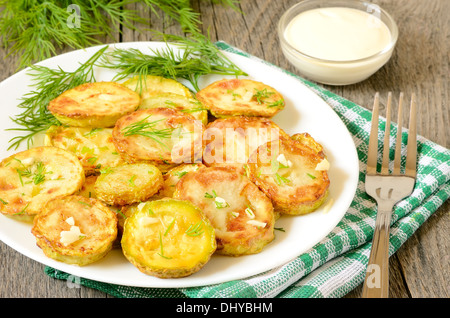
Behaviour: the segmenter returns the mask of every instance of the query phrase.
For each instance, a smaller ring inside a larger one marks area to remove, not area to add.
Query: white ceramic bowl
[[[380,7],[368,2],[343,0],[307,0],[294,5],[283,14],[278,24],[278,34],[281,48],[283,53],[290,63],[293,65],[307,78],[320,83],[331,85],[347,85],[356,83],[365,80],[381,68],[390,59],[398,38],[398,29],[396,24],[392,17]],[[341,61],[328,60],[314,57],[306,54],[293,47],[286,39],[285,34],[285,30],[291,20],[304,11],[327,7],[344,7],[356,9],[369,13],[375,13],[388,28],[391,34],[391,40],[386,47],[375,54],[361,59]]]

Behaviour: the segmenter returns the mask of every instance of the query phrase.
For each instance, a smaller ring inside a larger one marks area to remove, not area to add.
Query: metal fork
[[[400,93],[398,112],[398,129],[395,147],[395,153],[393,171],[389,172],[389,146],[392,93],[388,95],[386,114],[386,123],[381,171],[377,173],[377,158],[379,103],[379,93],[375,94],[370,136],[365,183],[366,192],[376,200],[378,209],[372,245],[363,288],[362,298],[387,298],[389,287],[389,236],[391,216],[394,206],[401,200],[411,194],[414,187],[416,175],[416,159],[417,151],[416,128],[416,102],[414,93],[411,98],[406,164],[403,170],[400,166],[401,159],[402,131],[403,93]]]

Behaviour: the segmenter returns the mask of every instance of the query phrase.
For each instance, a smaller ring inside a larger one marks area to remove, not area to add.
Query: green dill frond
[[[17,149],[22,142],[26,141],[28,148],[32,145],[33,137],[37,134],[46,130],[53,125],[60,125],[60,122],[48,111],[47,107],[51,100],[52,100],[67,90],[88,82],[94,82],[95,78],[93,69],[94,65],[107,48],[106,46],[100,49],[90,58],[85,62],[80,64],[79,68],[72,72],[63,70],[59,67],[54,69],[38,65],[31,65],[28,75],[32,77],[32,90],[23,96],[22,100],[18,107],[23,112],[10,119],[20,127],[6,129],[14,131],[23,132],[27,134],[17,136],[11,139],[9,149],[13,148]]]
[[[168,45],[161,49],[151,50],[151,54],[146,54],[136,49],[117,49],[106,54],[101,60],[99,66],[106,68],[113,69],[118,72],[113,80],[121,80],[133,76],[138,76],[143,79],[148,75],[160,76],[175,79],[183,79],[189,81],[195,90],[199,90],[198,80],[202,75],[212,74],[242,76],[248,75],[244,72],[231,61],[204,35],[198,35],[187,37],[163,34],[159,34]]]

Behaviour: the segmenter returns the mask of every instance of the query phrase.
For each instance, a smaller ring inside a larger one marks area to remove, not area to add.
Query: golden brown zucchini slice
[[[187,97],[192,97],[192,94],[188,88],[176,80],[159,76],[152,75],[148,75],[143,77],[136,76],[129,79],[124,82],[123,85],[132,90],[139,93],[143,99],[147,98],[153,95],[163,93],[168,93],[175,94]]]
[[[285,105],[283,96],[275,89],[261,82],[248,79],[222,79],[211,84],[197,92],[196,97],[205,107],[209,109],[212,115],[219,118],[234,116],[249,116],[272,117],[283,109]]]
[[[120,119],[113,130],[113,141],[117,149],[122,156],[128,163],[142,162],[148,162],[157,166],[162,172],[166,172],[171,168],[182,163],[192,163],[201,161],[201,157],[203,149],[203,137],[204,125],[199,121],[195,120],[192,116],[188,116],[177,110],[168,108],[153,108],[147,109],[139,110]]]
[[[68,151],[54,147],[37,147],[14,154],[0,162],[0,212],[19,220],[27,221],[31,221],[37,213],[39,213],[48,200],[58,197],[72,194],[78,191],[81,187],[84,181],[85,177],[83,169],[77,157]]]
[[[204,164],[208,166],[220,166],[233,167],[241,171],[247,162],[250,155],[261,145],[269,141],[281,138],[289,138],[289,135],[283,131],[280,127],[268,118],[237,116],[223,119],[218,119],[209,123],[205,133],[205,148],[203,158]]]
[[[112,128],[98,128],[78,127],[56,126],[52,126],[46,131],[45,141],[45,145],[49,146],[53,146],[67,150],[75,154],[80,161],[85,171],[85,175],[97,174],[102,170],[124,164],[125,162],[115,148],[112,138]]]
[[[273,141],[260,146],[254,154],[250,157],[248,165],[251,180],[272,200],[275,210],[283,214],[298,215],[306,214],[315,210],[323,203],[327,196],[330,182],[327,171],[328,165],[323,165],[328,163],[322,151],[318,152],[301,142],[291,139],[283,139],[277,141]]]
[[[41,248],[46,256],[61,262],[82,266],[88,265],[101,259],[111,250],[117,235],[117,216],[103,204],[99,200],[86,198],[82,196],[72,195],[67,197],[57,198],[49,201],[41,212],[36,217],[33,222],[32,233],[36,238],[37,245]]]
[[[86,83],[66,91],[49,103],[48,110],[63,124],[68,126],[87,127],[113,127],[115,123],[119,118],[136,110],[140,103],[140,98],[139,94],[120,84],[113,82],[95,82],[93,83]]]
[[[155,94],[142,99],[139,109],[143,109],[163,107],[171,108],[176,109],[188,115],[192,116],[196,119],[202,121],[203,124],[206,125],[208,121],[208,111],[199,101],[192,97],[187,97],[182,95],[171,93],[161,93],[159,94]]]
[[[90,175],[85,178],[85,181],[82,188],[75,194],[81,196],[88,198],[92,198],[97,199],[94,188],[98,175]],[[122,206],[117,206],[109,205],[103,202],[110,210],[116,214],[118,220],[117,221],[118,230],[117,237],[112,247],[120,247],[120,240],[123,228],[123,224],[126,218],[122,211]]]
[[[105,171],[96,179],[94,186],[94,191],[97,198],[105,203],[109,205],[117,205],[119,206],[131,204],[138,202],[145,201],[158,192],[163,184],[163,179],[161,171],[153,165],[146,163],[137,163],[135,164],[127,164],[115,167]]]
[[[162,278],[176,278],[188,276],[198,271],[208,262],[216,247],[214,229],[201,211],[190,202],[171,199],[164,199],[146,202],[126,208],[134,211],[126,220],[121,242],[123,252],[127,259],[141,271],[146,274]]]
[[[201,209],[206,215],[215,229],[217,242],[217,254],[236,256],[258,253],[269,243],[274,239],[274,228],[275,218],[271,201],[248,178],[230,168],[216,167],[208,167],[188,173],[176,184],[174,199],[188,200]]]

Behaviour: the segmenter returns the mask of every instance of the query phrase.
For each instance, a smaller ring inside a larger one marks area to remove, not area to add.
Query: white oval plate
[[[22,254],[36,261],[73,275],[102,282],[128,286],[169,288],[202,286],[246,278],[283,265],[308,250],[329,234],[342,218],[351,204],[358,183],[358,159],[354,143],[346,127],[329,105],[298,80],[275,67],[258,60],[231,53],[225,53],[236,65],[249,74],[248,78],[263,82],[275,88],[285,97],[286,108],[272,119],[288,133],[308,132],[323,146],[331,164],[329,175],[331,181],[329,199],[323,206],[313,213],[304,216],[290,217],[283,216],[277,221],[276,226],[286,231],[276,231],[276,238],[260,254],[238,257],[215,256],[198,272],[188,277],[176,279],[161,279],[145,275],[126,260],[120,249],[113,250],[102,260],[87,266],[79,267],[58,262],[46,257],[36,243],[29,224],[15,221],[0,214],[0,240]],[[17,107],[23,95],[31,90],[30,76],[23,70],[0,83],[0,96],[2,96],[2,114],[0,121],[2,129],[16,127],[10,118],[22,111]],[[75,69],[95,53],[100,46],[66,53],[46,60],[38,64],[53,68],[60,67],[67,71]],[[135,48],[151,55],[151,49],[163,48],[166,44],[159,42],[135,42],[110,45],[109,49],[118,48]],[[25,143],[17,150],[7,150],[11,138],[18,134],[13,131],[2,131],[0,139],[0,158],[2,159],[20,150],[25,150]],[[111,80],[114,75],[110,70],[96,69],[96,80]],[[200,88],[223,77],[217,76],[206,76],[200,80]],[[332,202],[331,208],[326,209],[327,202]]]

